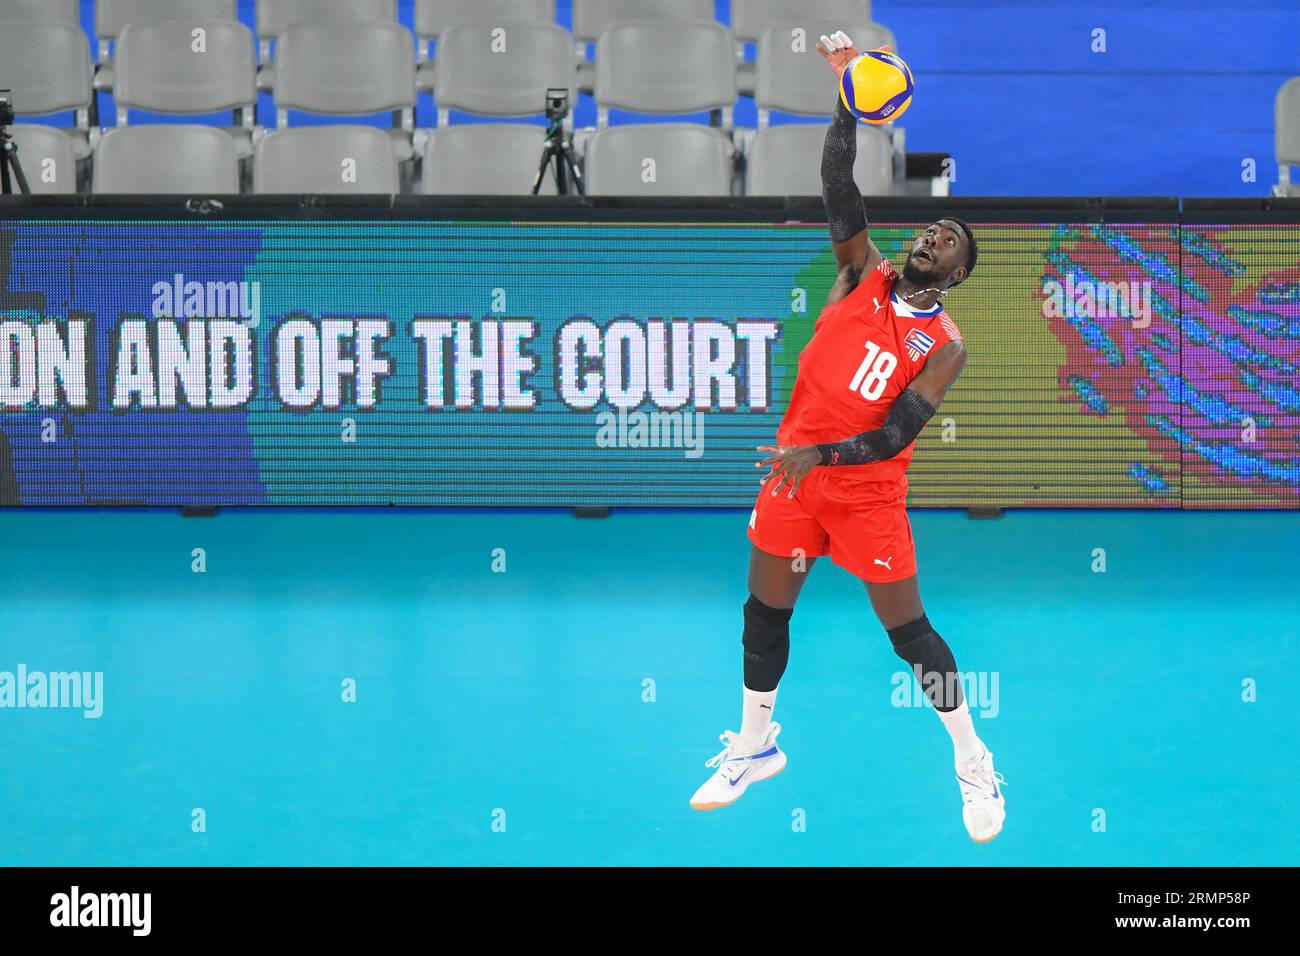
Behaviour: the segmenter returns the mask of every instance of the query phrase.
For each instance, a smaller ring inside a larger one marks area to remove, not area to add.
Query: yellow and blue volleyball
[[[914,85],[912,74],[906,63],[894,53],[878,49],[865,52],[853,59],[842,74],[840,94],[846,108],[861,121],[872,124],[880,124],[893,121],[905,112],[912,100]]]

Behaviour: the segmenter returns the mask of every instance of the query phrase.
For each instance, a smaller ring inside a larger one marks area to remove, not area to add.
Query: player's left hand
[[[761,452],[772,452],[771,456],[756,463],[758,469],[768,465],[771,472],[762,480],[766,483],[773,482],[770,486],[771,494],[775,496],[785,483],[789,483],[788,497],[793,498],[801,481],[815,467],[821,464],[821,455],[816,446],[758,446],[757,450]]]

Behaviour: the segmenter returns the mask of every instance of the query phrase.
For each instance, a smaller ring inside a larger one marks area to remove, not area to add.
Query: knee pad
[[[744,647],[744,683],[750,690],[765,692],[775,689],[788,664],[789,644],[789,622],[794,609],[770,608],[751,595],[744,606],[744,629],[742,642]]]
[[[886,631],[897,655],[911,666],[925,693],[937,710],[945,712],[957,709],[964,700],[954,656],[949,646],[931,626],[927,615]]]

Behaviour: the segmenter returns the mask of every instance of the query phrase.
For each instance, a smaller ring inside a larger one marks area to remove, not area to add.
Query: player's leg
[[[980,755],[982,746],[977,735],[962,691],[960,675],[951,648],[932,626],[922,606],[917,577],[913,574],[905,579],[885,582],[864,580],[873,609],[886,631],[896,654],[907,663],[951,736],[956,760],[972,760]]]
[[[818,522],[804,510],[804,501],[761,494],[750,521],[751,548],[748,579],[750,593],[744,605],[742,715],[740,734],[729,730],[720,735],[725,750],[706,763],[717,770],[694,794],[689,803],[697,810],[713,809],[734,803],[750,784],[775,775],[785,767],[786,757],[775,742],[781,726],[772,720],[778,684],[788,664],[790,619],[799,594],[817,555],[825,553],[828,538]]]
[[[908,664],[952,740],[966,828],[974,840],[985,842],[998,834],[1005,816],[1000,779],[993,770],[992,757],[977,735],[962,691],[960,676],[952,650],[930,622],[922,604],[916,573],[915,546],[906,510],[906,487],[905,483],[855,486],[853,495],[837,495],[840,507],[819,513],[831,537],[831,559],[864,581],[871,604],[897,655]]]
[[[789,624],[795,603],[814,558],[771,554],[751,544],[749,575],[750,594],[743,607],[743,694],[741,732],[726,731],[719,737],[726,747],[706,765],[718,769],[692,796],[690,803],[697,810],[714,809],[734,803],[750,784],[775,776],[786,765],[786,756],[775,742],[781,725],[772,720],[778,685],[789,659]]]
[[[831,537],[831,559],[864,581],[873,608],[897,655],[906,661],[952,737],[956,759],[971,760],[982,752],[964,699],[954,656],[947,642],[933,629],[922,605],[916,571],[915,545],[906,510],[906,483],[861,484],[852,496],[838,495],[838,506],[825,516]]]
[[[1001,777],[994,768],[992,754],[978,737],[961,685],[961,677],[951,648],[933,627],[923,609],[916,574],[891,581],[864,580],[873,609],[888,635],[896,654],[909,665],[952,740],[957,779],[963,802],[963,820],[970,836],[977,842],[989,842],[1001,831],[1006,816]]]
[[[778,684],[787,667],[789,652],[789,626],[795,604],[815,558],[793,557],[767,553],[752,544],[748,580],[750,594],[743,608],[744,626],[742,639],[744,681],[741,735],[752,744],[764,742],[773,714]]]
[[[993,766],[993,756],[977,735],[967,703],[962,692],[960,675],[951,648],[932,626],[922,606],[916,574],[891,581],[864,580],[872,606],[881,624],[885,628],[897,655],[909,664],[953,742],[956,774],[963,801],[963,820],[970,836],[977,842],[989,842],[1001,831],[1006,815],[1002,786],[1004,782]]]

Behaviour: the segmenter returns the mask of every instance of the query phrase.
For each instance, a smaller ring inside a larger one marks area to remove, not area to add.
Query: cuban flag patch
[[[927,334],[913,327],[904,340],[903,344],[909,356],[913,362],[919,361],[921,357],[926,356],[935,343],[935,339]]]

